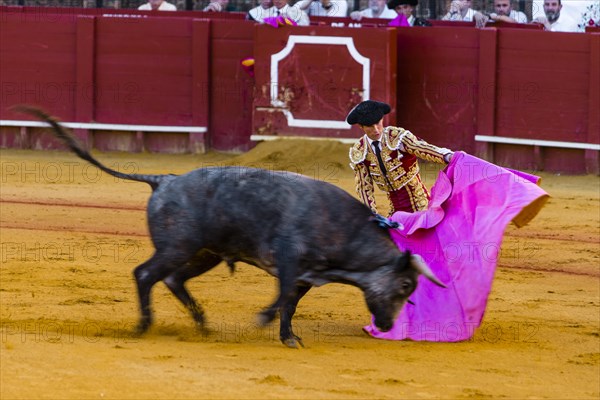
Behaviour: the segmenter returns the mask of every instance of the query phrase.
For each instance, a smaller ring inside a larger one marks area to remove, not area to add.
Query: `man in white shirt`
[[[490,18],[482,14],[482,13],[471,8],[472,0],[453,0],[450,5],[448,13],[442,17],[442,20],[457,21],[461,21],[470,22],[475,21],[478,28],[483,28],[489,19]]]
[[[355,11],[350,14],[351,19],[359,21],[363,18],[371,18],[392,19],[396,18],[398,14],[393,10],[389,9],[386,4],[386,0],[369,0],[369,8],[359,11]]]
[[[547,31],[560,32],[580,32],[577,22],[565,15],[561,15],[562,4],[561,0],[545,0],[543,6],[545,16],[539,16],[532,21],[542,24]]]
[[[219,12],[226,11],[227,6],[229,2],[229,0],[210,0],[209,4],[201,11],[208,12]]]
[[[137,10],[144,10],[173,11],[177,11],[177,9],[175,5],[163,0],[149,0],[148,3],[143,4],[137,8],[139,9]]]
[[[342,17],[346,17],[348,12],[348,4],[347,0],[301,0],[296,4],[310,16],[319,16]]]
[[[527,23],[527,19],[526,15],[522,12],[518,11],[512,9],[512,0],[494,0],[494,12],[489,15],[491,20],[496,21],[506,22],[513,23]]]
[[[308,16],[305,12],[301,10],[298,4],[291,6],[288,4],[287,0],[273,0],[272,15],[276,17],[281,16],[286,17],[296,22],[297,26],[306,26],[310,25],[310,21]]]
[[[260,23],[263,23],[264,18],[271,17],[273,16],[272,10],[273,4],[272,0],[260,0],[260,4],[256,7],[248,11],[246,19]]]

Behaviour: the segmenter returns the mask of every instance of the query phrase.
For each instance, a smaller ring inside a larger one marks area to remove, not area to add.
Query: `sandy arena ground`
[[[314,289],[300,303],[295,319],[295,331],[303,337],[306,348],[292,351],[278,341],[278,323],[262,330],[255,326],[255,314],[275,297],[275,280],[258,269],[240,263],[233,277],[224,264],[189,283],[189,288],[206,309],[210,333],[196,333],[191,318],[161,283],[152,292],[156,323],[149,334],[140,339],[130,336],[138,314],[132,270],[152,253],[143,210],[151,189],[145,184],[127,182],[105,175],[68,153],[1,150],[1,163],[0,390],[1,399],[159,399],[214,398],[218,399],[309,398],[345,399],[412,398],[599,399],[600,393],[600,177],[596,176],[559,176],[543,173],[542,185],[553,197],[531,225],[518,229],[511,225],[507,230],[485,321],[472,340],[460,343],[395,342],[372,339],[360,330],[370,317],[359,289],[338,284]],[[353,194],[353,177],[347,165],[347,146],[335,143],[279,142],[263,144],[243,156],[219,155],[95,154],[103,163],[125,172],[182,173],[201,166],[241,164],[291,170],[334,183]],[[422,172],[429,186],[434,183],[438,167],[426,164]]]

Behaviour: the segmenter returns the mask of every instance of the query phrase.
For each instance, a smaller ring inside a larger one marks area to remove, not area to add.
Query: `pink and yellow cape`
[[[363,328],[372,336],[383,339],[452,342],[469,339],[482,322],[498,259],[504,230],[511,221],[520,227],[528,223],[537,214],[548,198],[548,194],[537,185],[540,177],[500,167],[462,152],[457,152],[450,163],[439,175],[431,191],[431,201],[427,210],[413,213],[397,212],[390,219],[401,224],[401,229],[390,230],[391,237],[400,249],[420,254],[440,280],[447,285],[446,289],[441,288],[421,276],[417,288],[410,298],[414,304],[406,304],[398,317],[392,330],[382,333],[372,324]]]

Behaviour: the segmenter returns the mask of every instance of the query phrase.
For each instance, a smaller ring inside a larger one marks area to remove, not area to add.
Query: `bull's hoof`
[[[134,331],[133,334],[135,337],[139,337],[143,335],[149,330],[151,323],[150,321],[143,320],[139,322]]]
[[[195,330],[199,333],[203,335],[206,335],[210,333],[210,331],[204,322],[205,321],[199,322],[200,321],[195,321]]]
[[[200,306],[195,305],[190,307],[190,309],[191,315],[197,326],[203,326],[205,322],[204,313],[204,312]]]
[[[196,329],[200,331],[206,330],[205,329],[205,320],[203,316],[201,315],[193,315],[193,317]]]
[[[287,338],[281,338],[282,343],[286,346],[290,348],[298,349],[300,345],[300,347],[304,348],[305,347],[303,343],[301,338],[295,335],[293,337]]]

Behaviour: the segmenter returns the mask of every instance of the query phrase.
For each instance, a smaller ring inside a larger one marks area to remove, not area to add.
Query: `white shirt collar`
[[[365,134],[366,135],[364,135],[369,144],[370,147],[373,151],[374,153],[375,149],[373,144],[374,140],[373,140]],[[379,147],[380,151],[382,149],[381,144],[381,138],[380,136],[379,143]]]

